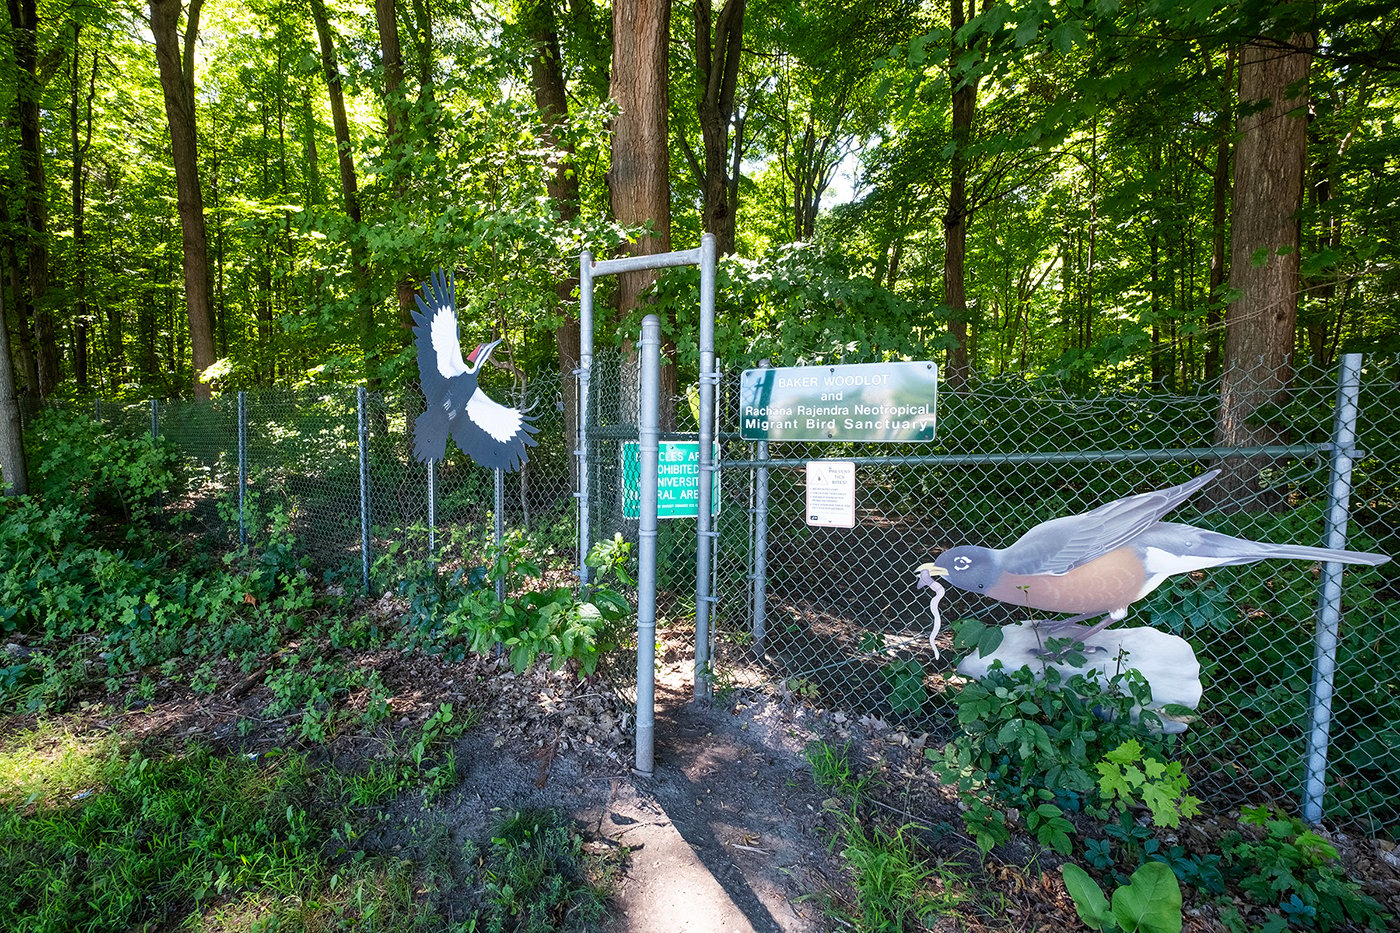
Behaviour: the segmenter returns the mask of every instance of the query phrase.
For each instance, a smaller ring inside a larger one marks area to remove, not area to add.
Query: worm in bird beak
[[[934,581],[932,578],[936,576],[945,577],[948,575],[948,569],[938,566],[930,561],[920,565],[915,569],[918,575],[917,588],[925,588],[934,586]]]
[[[916,568],[918,575],[917,588],[932,588],[933,594],[929,604],[934,623],[929,638],[930,645],[934,653],[935,659],[940,659],[940,652],[936,643],[936,639],[941,629],[941,616],[939,608],[939,603],[947,590],[933,577],[946,577],[948,573],[946,569],[930,562],[923,564]]]

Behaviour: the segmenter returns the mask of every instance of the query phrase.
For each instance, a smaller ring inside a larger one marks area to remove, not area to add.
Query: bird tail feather
[[[1268,551],[1267,556],[1272,558],[1295,559],[1325,562],[1335,562],[1376,566],[1388,562],[1390,557],[1379,553],[1365,552],[1298,545],[1284,545],[1259,543],[1260,548]]]

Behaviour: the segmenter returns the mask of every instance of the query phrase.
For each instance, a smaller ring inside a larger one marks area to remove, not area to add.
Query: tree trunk
[[[962,0],[951,0],[949,75],[953,90],[951,103],[953,152],[950,162],[950,183],[948,205],[943,221],[945,240],[944,265],[944,303],[948,317],[948,331],[955,344],[948,352],[945,384],[950,391],[958,392],[966,390],[970,380],[965,260],[969,207],[967,192],[968,160],[967,148],[971,138],[976,109],[977,81],[971,74],[960,78],[958,62],[969,50],[955,38],[966,22],[968,14],[975,15],[975,0],[967,0],[968,7],[965,13]]]
[[[384,93],[389,148],[396,159],[402,157],[403,138],[404,82],[404,71],[395,0],[375,0],[375,13],[380,41],[385,82]],[[412,312],[416,306],[414,282],[405,274],[396,277],[395,291],[399,307],[400,326],[404,335],[410,334],[413,326]],[[401,177],[394,179],[394,192],[400,200],[406,195],[406,188]]]
[[[15,386],[14,372],[10,350],[4,299],[4,289],[0,286],[0,495],[23,495],[28,492],[27,469],[18,401]]]
[[[703,144],[702,219],[703,229],[715,235],[717,250],[721,255],[733,254],[735,246],[735,214],[737,206],[731,196],[729,135],[742,50],[742,40],[745,0],[726,0],[717,20],[712,22],[712,0],[696,0],[693,7],[695,54],[700,90],[697,108]]]
[[[166,112],[171,134],[171,147],[177,187],[177,204],[183,235],[183,266],[193,368],[193,387],[196,400],[208,400],[212,394],[211,386],[203,380],[203,372],[215,363],[206,234],[202,192],[199,181],[194,86],[194,45],[198,30],[198,19],[203,0],[191,0],[183,39],[179,32],[181,0],[149,0],[152,29]]]
[[[310,0],[310,7],[318,38],[322,64],[330,101],[344,208],[355,229],[350,238],[350,250],[359,293],[360,334],[365,380],[370,385],[377,383],[374,303],[363,293],[368,283],[368,273],[360,237],[362,216],[342,84],[335,53],[335,48],[324,0]]]
[[[1299,247],[1298,215],[1302,202],[1307,136],[1306,82],[1314,38],[1305,33],[1291,38],[1292,50],[1282,50],[1278,43],[1250,43],[1240,54],[1240,118],[1234,170],[1231,233],[1230,284],[1238,298],[1227,307],[1223,373],[1215,442],[1225,447],[1270,445],[1285,439],[1284,425],[1257,421],[1256,410],[1284,399],[1292,376],[1292,356],[1298,299]],[[1269,461],[1257,458],[1229,458],[1225,475],[1213,485],[1218,502],[1236,502],[1257,490],[1259,473]]]
[[[0,273],[0,288],[4,288],[3,273],[8,273],[14,305],[11,315],[14,323],[15,351],[20,366],[23,379],[22,394],[29,396],[36,394],[38,385],[37,364],[33,350],[33,331],[30,325],[31,317],[28,304],[28,291],[23,286],[26,274],[20,259],[15,236],[4,237],[5,250],[4,266]],[[0,229],[12,228],[12,218],[9,211],[8,189],[4,176],[0,174]]]
[[[29,298],[34,318],[34,341],[39,395],[46,398],[56,389],[59,377],[58,355],[52,310],[48,306],[49,275],[48,222],[48,205],[41,133],[40,104],[42,86],[38,68],[37,38],[38,24],[36,0],[8,0],[18,78],[16,99],[20,133],[20,158],[26,183],[23,200]]]
[[[556,15],[552,0],[523,0],[518,5],[519,18],[534,46],[531,62],[531,78],[539,119],[539,136],[542,145],[551,152],[552,174],[546,178],[547,191],[561,224],[571,225],[580,214],[579,186],[572,145],[561,137],[559,130],[568,115],[567,90],[561,64]],[[579,322],[573,310],[572,293],[577,283],[577,276],[567,275],[555,283],[559,320],[555,333],[567,452],[577,448],[577,388],[574,375],[580,356]],[[571,474],[576,485],[577,459],[570,456]]]
[[[634,256],[670,252],[670,210],[667,69],[670,0],[615,0],[613,7],[613,65],[610,94],[620,110],[614,125],[608,183],[614,219],[625,226],[651,225],[651,233],[634,240],[629,250]],[[657,278],[655,270],[618,275],[618,310],[624,317],[638,306],[640,294]],[[675,393],[675,366],[663,366],[663,400]],[[663,352],[674,363],[675,351],[672,337],[666,336]]]
[[[93,53],[93,67],[88,79],[85,113],[80,113],[80,90],[82,75],[80,48],[81,25],[75,22],[73,26],[73,44],[70,75],[70,140],[72,155],[71,192],[73,221],[74,345],[74,374],[79,390],[84,392],[88,387],[88,333],[90,313],[87,294],[87,237],[85,226],[86,155],[90,147],[93,129],[93,103],[95,96],[95,81],[99,60],[97,52]],[[80,142],[80,119],[85,128]]]

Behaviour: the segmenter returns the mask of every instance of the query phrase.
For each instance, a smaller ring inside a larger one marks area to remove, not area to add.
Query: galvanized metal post
[[[500,468],[493,469],[494,477],[494,522],[493,539],[498,555],[503,542],[504,532],[504,507],[505,501],[504,470]],[[498,600],[503,601],[506,594],[506,580],[502,577],[495,580],[495,595]]]
[[[578,571],[582,589],[586,589],[590,579],[590,572],[586,560],[591,543],[590,486],[588,448],[588,424],[592,367],[594,354],[593,257],[590,251],[583,251],[580,258],[580,342],[579,367],[577,371],[577,448],[574,453],[577,465],[578,539]]]
[[[436,488],[436,461],[429,460],[427,466],[428,556],[428,566],[430,574],[436,573],[436,544],[435,540],[436,506],[437,493]]]
[[[710,653],[712,540],[714,535],[712,512],[712,482],[716,466],[713,457],[715,406],[715,390],[719,379],[715,357],[715,310],[716,244],[713,234],[704,234],[699,252],[700,282],[698,435],[699,446],[696,584],[696,637],[693,694],[698,699],[709,699],[712,688],[712,674]]]
[[[638,449],[639,455],[639,514],[637,644],[637,690],[635,770],[649,776],[654,771],[654,674],[656,627],[656,559],[658,524],[658,471],[660,420],[660,323],[658,315],[651,314],[643,319],[638,348],[641,366],[640,383]]]
[[[150,430],[151,437],[154,442],[159,436],[159,404],[157,399],[153,398],[150,401],[150,419],[151,423]]]
[[[1303,818],[1314,824],[1321,820],[1326,789],[1326,774],[1338,636],[1340,626],[1343,564],[1327,561],[1322,567],[1315,645],[1303,803]],[[1325,547],[1344,550],[1346,543],[1357,418],[1362,354],[1344,355],[1340,364],[1332,449]]]
[[[753,615],[752,632],[756,647],[761,656],[766,635],[766,576],[769,494],[769,471],[767,467],[757,467],[755,471],[753,562]],[[755,460],[762,462],[769,458],[769,441],[760,439],[755,446]],[[759,368],[770,368],[769,359],[759,361]]]
[[[247,544],[246,520],[247,460],[246,411],[246,392],[240,390],[237,395],[236,427],[238,450],[238,469],[239,473],[238,490],[239,541],[242,546]]]
[[[362,549],[362,583],[367,594],[370,588],[370,574],[371,552],[369,466],[367,404],[367,390],[363,386],[357,388],[358,433],[360,500],[361,545]]]

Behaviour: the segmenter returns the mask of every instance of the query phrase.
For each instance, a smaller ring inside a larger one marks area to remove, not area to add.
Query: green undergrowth
[[[485,840],[454,844],[439,833],[415,841],[410,859],[362,844],[383,816],[360,805],[366,772],[341,772],[302,753],[221,756],[200,745],[171,749],[127,747],[112,734],[73,735],[47,727],[10,735],[0,748],[0,930],[19,932],[138,929],[429,931],[556,931],[593,929],[606,910],[607,885],[618,860],[585,855],[582,838],[567,817],[552,811],[505,816]],[[420,786],[426,794],[435,779],[431,768],[448,752],[444,721],[428,726],[390,766],[398,792]]]
[[[367,651],[390,649],[431,653],[452,659],[500,652],[517,672],[542,661],[587,675],[626,637],[632,607],[611,581],[628,585],[629,547],[619,539],[598,544],[588,558],[598,582],[584,599],[570,587],[530,588],[529,579],[542,577],[535,543],[514,535],[498,548],[485,547],[486,565],[442,574],[417,572],[394,582],[409,610],[397,621],[363,611],[343,589],[320,580],[291,534],[292,519],[282,508],[267,509],[255,542],[220,552],[186,527],[185,511],[174,506],[187,470],[173,449],[157,438],[114,440],[86,417],[50,413],[30,432],[36,494],[0,500],[0,632],[14,647],[0,657],[0,706],[20,712],[55,714],[81,700],[137,706],[153,701],[163,689],[211,694],[249,677],[271,692],[260,718],[282,720],[297,739],[321,743],[347,731],[375,728],[390,716],[390,693],[376,669],[360,660]],[[496,580],[506,580],[510,596],[495,598]]]
[[[869,805],[874,779],[868,774],[861,774],[852,764],[849,747],[818,741],[807,746],[806,757],[817,785],[832,794],[825,805],[837,824],[830,845],[841,854],[849,869],[853,896],[851,904],[834,898],[826,908],[844,927],[867,933],[894,933],[925,928],[923,924],[935,916],[971,914],[997,915],[997,907],[984,902],[988,895],[978,887],[968,867],[934,853],[927,842],[947,831],[909,823],[890,823],[886,814]]]
[[[961,791],[965,829],[985,854],[1023,832],[1065,861],[1061,873],[1082,920],[1093,929],[1180,933],[1183,905],[1213,904],[1222,922],[1234,933],[1331,930],[1349,926],[1380,931],[1393,919],[1346,874],[1336,850],[1295,818],[1264,808],[1244,808],[1240,828],[1202,845],[1211,835],[1180,832],[1201,810],[1172,738],[1159,733],[1160,719],[1143,708],[1152,696],[1139,674],[1130,670],[1109,678],[1079,674],[1063,678],[1054,668],[1034,672],[1025,667],[1012,671],[997,669],[963,688],[955,699],[961,731],[943,749],[926,752],[943,780]],[[957,644],[968,649],[997,634],[977,622],[958,623]],[[1063,659],[1072,664],[1073,647],[1067,647]]]

